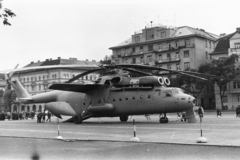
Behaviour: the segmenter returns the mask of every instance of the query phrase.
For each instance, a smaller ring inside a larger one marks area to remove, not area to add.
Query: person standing
[[[45,115],[46,110],[44,110],[42,114],[42,123],[45,123],[45,117],[46,113]]]
[[[217,110],[217,117],[222,117],[221,109],[218,107]]]
[[[47,121],[51,122],[51,112],[49,110],[47,114],[48,117],[46,121],[47,123]]]
[[[236,118],[239,117],[240,111],[240,106],[238,104],[238,107],[236,109]]]
[[[40,110],[37,115],[37,123],[41,123],[42,114]]]
[[[201,105],[198,109],[198,113],[200,118],[203,118],[204,110],[202,106]]]

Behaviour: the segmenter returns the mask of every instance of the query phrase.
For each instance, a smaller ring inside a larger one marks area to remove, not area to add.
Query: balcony
[[[233,54],[239,54],[240,56],[240,48],[229,48],[228,51],[229,56]]]
[[[173,62],[180,62],[181,60],[181,58],[179,57],[168,57],[170,58],[160,60],[156,60],[155,63],[156,64],[170,63]]]

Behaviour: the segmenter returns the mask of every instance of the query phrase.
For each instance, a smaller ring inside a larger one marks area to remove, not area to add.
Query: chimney
[[[240,32],[240,27],[236,28],[236,30],[239,34]]]
[[[221,35],[220,33],[220,37],[222,37],[226,35],[226,33],[222,33]]]
[[[50,58],[50,61],[52,61],[52,58]]]
[[[62,59],[60,58],[62,57],[58,57],[58,60]]]
[[[46,59],[46,61],[49,61],[49,59]]]
[[[40,62],[40,60],[37,61]]]
[[[88,59],[85,60],[88,61]]]
[[[34,62],[33,61],[29,64],[33,64]]]

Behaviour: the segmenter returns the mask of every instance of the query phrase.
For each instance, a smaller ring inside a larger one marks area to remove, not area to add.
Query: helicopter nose
[[[196,103],[196,99],[192,96],[189,95],[188,102],[193,104],[194,106]]]

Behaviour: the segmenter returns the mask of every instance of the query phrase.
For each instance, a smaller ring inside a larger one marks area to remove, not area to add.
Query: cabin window
[[[136,97],[132,97],[133,101],[135,98]]]
[[[143,99],[143,95],[142,96],[141,94],[140,99]]]
[[[128,100],[127,96],[126,99],[127,100]]]
[[[121,97],[120,99],[119,97],[119,101],[122,101]]]
[[[149,93],[148,98],[151,98],[151,95]]]
[[[166,91],[165,93],[166,97],[172,97],[172,95],[171,91]]]
[[[117,100],[113,99],[113,103],[114,102]]]

